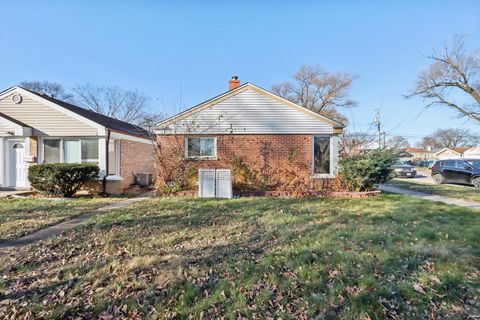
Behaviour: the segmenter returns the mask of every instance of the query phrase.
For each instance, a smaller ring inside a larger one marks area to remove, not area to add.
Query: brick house
[[[14,86],[0,93],[0,188],[19,189],[28,189],[29,185],[27,177],[28,167],[38,163],[52,163],[59,162],[74,163],[85,162],[98,164],[101,173],[98,181],[106,177],[106,191],[110,193],[120,193],[134,183],[134,175],[141,172],[154,173],[155,160],[153,143],[148,132],[132,124],[117,120],[54,98],[34,92],[18,86]]]
[[[229,83],[229,91],[197,105],[159,123],[156,130],[158,144],[163,153],[162,159],[174,159],[191,168],[194,176],[198,168],[233,169],[233,181],[249,180],[248,172],[254,172],[281,188],[285,189],[300,182],[309,185],[316,185],[335,178],[338,164],[338,140],[344,126],[340,123],[311,111],[250,83],[241,84],[234,76]],[[158,181],[169,182],[170,172],[165,172],[163,177],[158,177]],[[159,167],[160,171],[173,164],[164,161]]]

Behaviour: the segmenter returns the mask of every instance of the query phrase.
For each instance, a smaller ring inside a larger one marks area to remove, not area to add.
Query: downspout
[[[102,186],[103,192],[102,192],[105,196],[106,192],[107,177],[109,174],[109,144],[110,140],[111,132],[108,128],[107,131],[107,136],[105,144],[105,174],[102,181]]]

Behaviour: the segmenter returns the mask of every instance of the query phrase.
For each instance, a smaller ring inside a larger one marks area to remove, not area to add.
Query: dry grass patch
[[[463,318],[480,315],[478,295],[480,286],[480,217],[478,212],[398,195],[383,195],[369,199],[270,199],[263,198],[224,200],[209,200],[178,198],[149,200],[93,219],[90,224],[65,235],[22,250],[0,261],[3,269],[0,275],[0,317],[22,317],[76,319],[104,318],[153,319],[236,319],[241,318],[256,319],[271,318],[294,319]]]
[[[120,199],[114,198],[98,198],[81,197],[65,200],[53,200],[38,198],[27,198],[23,199],[15,198],[0,198],[0,241],[14,239],[33,232],[44,227],[58,223],[66,219],[107,205]]]

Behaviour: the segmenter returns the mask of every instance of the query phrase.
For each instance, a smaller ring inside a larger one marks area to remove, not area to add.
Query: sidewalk
[[[455,205],[471,209],[480,211],[480,203],[476,202],[459,199],[452,198],[436,195],[415,191],[404,189],[399,187],[385,184],[379,186],[379,189],[383,191],[400,194],[411,196],[422,199],[427,200],[446,203],[447,204]]]
[[[116,209],[124,207],[130,204],[145,200],[151,195],[151,192],[147,192],[139,195],[133,198],[113,203],[109,205],[93,211],[85,213],[55,225],[39,230],[33,233],[17,239],[0,242],[0,256],[7,254],[11,250],[20,248],[36,242],[57,236],[66,231],[74,228],[94,216],[100,214],[106,213]]]

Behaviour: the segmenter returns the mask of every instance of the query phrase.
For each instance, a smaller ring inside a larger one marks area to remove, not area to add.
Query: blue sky
[[[171,114],[225,91],[230,75],[237,74],[242,82],[251,82],[268,89],[275,84],[288,80],[301,64],[319,65],[330,71],[342,71],[359,75],[350,94],[359,103],[358,107],[344,112],[349,118],[352,131],[367,130],[374,117],[375,109],[380,107],[385,125],[384,129],[390,134],[404,134],[412,142],[439,127],[467,127],[480,133],[480,125],[458,118],[454,112],[446,109],[424,110],[420,99],[408,100],[401,97],[412,89],[419,71],[428,67],[427,55],[450,41],[455,34],[467,34],[470,48],[480,48],[480,1],[223,1],[46,1],[2,1],[0,25],[0,87],[5,88],[24,80],[49,80],[72,86],[78,83],[113,85],[140,90],[150,97],[153,106]]]

